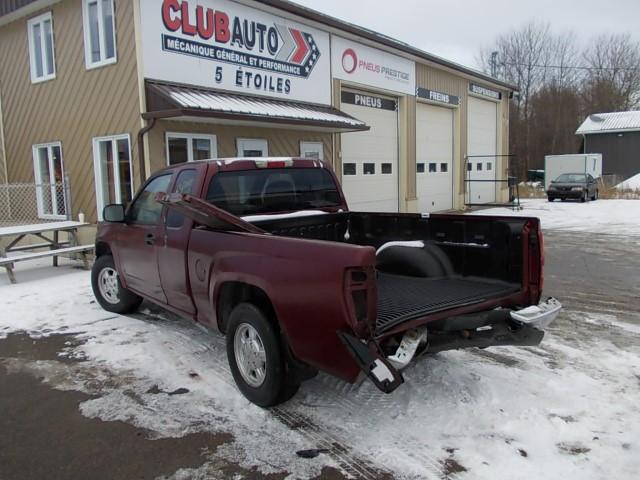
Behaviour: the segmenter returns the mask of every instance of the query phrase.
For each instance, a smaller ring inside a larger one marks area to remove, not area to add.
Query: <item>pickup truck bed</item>
[[[374,333],[379,337],[404,323],[441,312],[488,302],[492,300],[499,301],[522,290],[520,270],[504,263],[508,251],[514,251],[505,240],[511,233],[504,220],[494,222],[488,225],[486,221],[479,225],[472,217],[453,225],[448,221],[409,216],[378,214],[341,213],[337,214],[254,222],[258,227],[278,236],[312,239],[380,248],[385,242],[403,240],[420,240],[437,245],[453,263],[455,271],[452,275],[433,277],[417,277],[377,271],[376,276],[377,298],[377,315]],[[487,242],[486,246],[476,243]],[[521,226],[522,220],[515,220]],[[495,248],[487,248],[490,243]]]
[[[376,324],[376,335],[379,335],[405,322],[423,317],[435,313],[453,308],[481,303],[493,299],[498,299],[520,291],[521,285],[476,277],[424,278],[411,277],[385,273],[378,273],[377,279],[378,297],[377,303],[378,309]]]

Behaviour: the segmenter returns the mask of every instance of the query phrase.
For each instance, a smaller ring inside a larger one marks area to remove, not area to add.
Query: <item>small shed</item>
[[[629,111],[625,112],[601,113],[590,115],[577,130],[575,134],[583,136],[583,153],[601,153],[604,161],[604,175],[614,177],[613,181],[617,183],[628,179],[640,173],[640,111]]]

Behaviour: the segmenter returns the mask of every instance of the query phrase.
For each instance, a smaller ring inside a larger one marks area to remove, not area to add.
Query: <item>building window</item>
[[[435,163],[429,163],[429,173],[433,173],[437,172],[437,164]]]
[[[392,174],[393,173],[392,164],[390,163],[383,163],[381,166],[381,173],[384,175]]]
[[[95,68],[117,62],[114,14],[114,7],[113,0],[83,0],[83,11],[85,54],[85,61],[87,69]]]
[[[441,163],[440,166],[440,171],[444,173],[447,173],[448,171],[448,163]]]
[[[217,157],[217,139],[215,135],[175,133],[166,133],[167,141],[166,139],[167,150],[166,154],[168,165],[174,165],[201,160],[213,159]]]
[[[425,173],[425,163],[417,163],[417,173]]]
[[[364,163],[363,166],[363,174],[366,175],[375,175],[376,171],[376,164],[374,163]]]
[[[477,171],[482,171],[483,169],[483,164],[481,163],[477,163]]]
[[[307,159],[320,160],[324,160],[324,145],[320,142],[311,142],[301,141],[300,144],[300,153],[301,157]]]
[[[52,16],[51,12],[49,12],[29,20],[27,24],[28,28],[28,35],[30,62],[31,82],[36,83],[41,82],[55,78],[56,74]]]
[[[468,163],[467,166],[467,171],[470,171],[468,172],[472,171],[473,165],[470,163]]]
[[[352,176],[357,174],[356,164],[354,163],[347,163],[343,164],[343,175],[348,176]]]
[[[238,157],[245,158],[255,158],[268,157],[268,144],[267,140],[261,139],[257,139],[237,138],[237,151]]]
[[[67,219],[67,209],[65,196],[64,173],[64,169],[62,155],[62,150],[60,142],[42,144],[33,146],[34,173],[36,184],[36,194],[38,217],[44,219]]]
[[[98,219],[102,221],[102,212],[105,206],[111,204],[119,204],[128,205],[131,201],[133,194],[130,143],[129,134],[97,138],[93,138],[93,151],[96,188],[96,197],[98,213]]]
[[[486,166],[487,171],[492,171],[492,163],[490,162],[488,162]]]

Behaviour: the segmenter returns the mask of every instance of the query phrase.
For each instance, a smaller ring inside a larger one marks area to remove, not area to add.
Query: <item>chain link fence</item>
[[[70,193],[67,180],[59,183],[20,183],[0,184],[0,227],[57,221],[70,219]]]

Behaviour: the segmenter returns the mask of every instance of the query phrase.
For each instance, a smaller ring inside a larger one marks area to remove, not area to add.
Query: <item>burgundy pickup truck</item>
[[[482,348],[499,345],[535,346],[543,339],[543,328],[553,320],[562,307],[554,298],[539,304],[543,286],[543,240],[538,219],[450,215],[393,214],[350,212],[335,174],[320,161],[287,158],[211,160],[172,167],[152,175],[126,210],[122,205],[107,205],[98,229],[92,284],[96,298],[105,310],[123,314],[135,310],[144,298],[225,334],[230,367],[238,387],[251,402],[264,407],[279,404],[294,395],[302,381],[312,378],[320,369],[352,383],[363,373],[383,392],[393,392],[403,381],[401,370],[423,353],[473,347]]]

